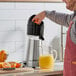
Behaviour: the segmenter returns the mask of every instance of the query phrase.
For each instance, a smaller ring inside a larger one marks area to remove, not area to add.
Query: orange
[[[11,65],[11,69],[12,68],[16,67],[16,62],[7,62]]]
[[[2,65],[4,62],[0,62],[0,68],[3,68]]]
[[[16,63],[16,68],[20,68],[21,66],[21,64],[20,63]]]
[[[4,62],[7,58],[7,52],[6,54],[5,50],[1,50],[0,53],[0,62]]]
[[[11,66],[11,68],[15,67],[16,68],[20,68],[21,66],[21,64],[19,63],[13,62],[9,62],[9,63]]]
[[[5,50],[1,50],[1,53],[6,53]]]
[[[2,62],[2,67],[5,68],[11,68],[11,66],[8,62],[4,62],[3,64]]]

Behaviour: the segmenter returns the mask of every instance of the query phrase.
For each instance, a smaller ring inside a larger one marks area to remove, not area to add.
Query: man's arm
[[[60,13],[59,13],[55,11],[45,11],[46,15],[46,17],[58,24],[68,27],[69,25],[69,23],[72,19],[74,14],[68,15],[70,14]]]
[[[74,19],[73,22],[70,32],[70,36],[72,41],[76,44],[76,19]]]

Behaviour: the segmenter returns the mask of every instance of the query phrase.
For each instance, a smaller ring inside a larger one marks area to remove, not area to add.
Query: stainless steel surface
[[[27,58],[26,63],[27,61],[27,66],[32,67],[38,67],[38,61],[40,53],[40,42],[42,42],[38,39],[34,37],[35,38],[30,38],[32,37],[28,38],[28,43],[27,54]]]

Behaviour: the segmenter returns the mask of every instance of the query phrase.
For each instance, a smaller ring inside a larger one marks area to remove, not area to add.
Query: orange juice
[[[39,57],[39,65],[40,69],[53,69],[54,65],[54,60],[53,55],[43,55]]]

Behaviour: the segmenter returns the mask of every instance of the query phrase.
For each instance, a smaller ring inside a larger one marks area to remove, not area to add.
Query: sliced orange
[[[8,62],[4,62],[3,64],[2,62],[2,67],[5,68],[11,68],[11,66]]]
[[[20,68],[21,66],[21,64],[20,63],[16,63],[16,68]]]
[[[9,62],[9,63],[11,66],[11,68],[15,68],[16,66],[16,62]]]

